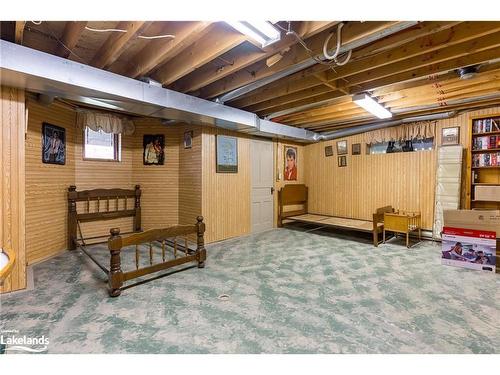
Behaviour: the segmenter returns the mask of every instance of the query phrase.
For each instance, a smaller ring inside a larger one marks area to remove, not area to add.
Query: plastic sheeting
[[[433,239],[441,239],[441,233],[443,226],[443,210],[454,209],[459,209],[460,204],[461,184],[462,160],[463,149],[461,145],[455,146],[443,146],[438,148],[438,155],[436,175],[435,200],[434,213]]]

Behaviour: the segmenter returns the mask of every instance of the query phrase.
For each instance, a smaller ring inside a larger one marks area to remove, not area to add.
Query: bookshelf
[[[478,116],[470,118],[470,139],[469,158],[470,162],[468,174],[469,176],[469,191],[468,208],[473,209],[500,209],[500,113],[498,114]]]

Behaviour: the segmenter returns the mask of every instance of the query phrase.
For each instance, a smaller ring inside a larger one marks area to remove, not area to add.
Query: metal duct
[[[317,141],[325,140],[329,140],[336,139],[353,135],[371,131],[401,125],[407,123],[419,121],[436,120],[450,118],[455,116],[458,112],[456,111],[451,111],[449,112],[441,113],[423,116],[412,117],[403,119],[385,122],[380,123],[357,126],[350,128],[333,131],[329,132],[321,133],[317,139]]]
[[[35,50],[2,40],[0,40],[0,81],[2,85],[18,88],[52,97],[58,97],[109,109],[145,116],[186,122],[196,124],[214,126],[258,136],[291,139],[301,142],[313,142],[316,133],[309,131],[300,131],[295,127],[274,123],[260,119],[253,113],[148,84],[143,82]]]
[[[270,76],[243,86],[220,96],[215,99],[216,102],[223,103],[230,101],[266,85],[282,78],[310,67],[318,63],[312,58],[310,58],[302,62],[294,65],[282,71]],[[396,33],[411,27],[417,25],[418,21],[404,21],[388,27],[380,31],[341,46],[339,52],[341,54],[379,40]],[[317,58],[324,59],[323,55],[321,54],[316,56]],[[329,52],[334,53],[333,49]]]

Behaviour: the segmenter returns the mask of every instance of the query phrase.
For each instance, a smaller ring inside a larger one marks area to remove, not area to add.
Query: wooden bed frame
[[[141,210],[140,201],[141,193],[140,186],[136,185],[134,190],[120,189],[99,189],[76,191],[76,186],[69,186],[68,191],[68,248],[72,250],[79,248],[108,276],[109,292],[110,296],[118,297],[123,289],[143,283],[144,281],[135,284],[124,286],[124,282],[140,277],[190,262],[194,263],[200,268],[205,267],[206,251],[204,244],[205,225],[202,217],[198,215],[196,224],[190,225],[181,225],[141,232]],[[123,217],[133,217],[133,232],[122,234],[133,234],[123,237],[120,233],[120,228],[110,228],[110,236],[104,235],[84,238],[81,230],[80,223],[85,222],[114,219]],[[107,242],[110,255],[109,269],[100,263],[91,253],[87,247],[86,241],[107,238],[107,241],[95,242],[91,244],[103,243]],[[135,246],[135,270],[123,272],[122,268],[121,250],[128,246]],[[149,266],[139,268],[139,245],[149,243]],[[153,265],[153,242],[161,244],[162,261]],[[189,249],[188,237],[192,235],[196,235],[196,249]],[[84,213],[77,213],[77,202],[86,202]],[[166,260],[166,247],[173,249],[174,259]],[[127,198],[134,198],[134,209],[127,209]],[[90,204],[93,200],[97,202],[97,208],[96,212],[90,212]],[[101,211],[101,202],[103,202],[105,211]],[[123,208],[121,209],[119,203],[123,199]],[[178,251],[185,253],[178,257]],[[184,241],[177,241],[179,236]],[[109,208],[114,205],[113,211]],[[80,237],[76,234],[78,230]]]
[[[308,187],[303,184],[288,184],[281,188],[278,194],[278,226],[282,228],[284,220],[314,224],[342,229],[366,232],[371,232],[373,237],[373,244],[376,248],[382,242],[379,238],[379,234],[383,234],[384,224],[384,213],[394,212],[393,206],[386,206],[377,209],[373,216],[372,221],[366,220],[331,216],[308,213]],[[285,211],[286,206],[302,206],[301,210]]]

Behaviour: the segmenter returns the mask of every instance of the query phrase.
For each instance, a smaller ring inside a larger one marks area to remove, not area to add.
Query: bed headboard
[[[125,217],[133,217],[134,221],[133,225],[134,231],[141,231],[141,207],[140,202],[141,192],[140,185],[136,185],[134,189],[122,189],[118,188],[110,189],[94,189],[90,190],[76,191],[76,186],[73,185],[68,188],[68,249],[76,249],[77,230],[78,222],[84,222],[115,219]],[[86,202],[85,208],[83,213],[77,212],[77,202]],[[97,210],[94,212],[90,212],[90,202],[97,202]],[[127,199],[133,198],[134,202],[133,207],[127,207]],[[120,208],[120,201],[124,203]]]
[[[278,225],[281,226],[282,224],[282,220],[286,218],[286,217],[299,215],[307,213],[308,209],[308,187],[303,184],[289,184],[284,186],[279,190],[278,195]],[[285,207],[292,205],[301,205],[304,207],[300,210],[288,211],[284,211]]]

